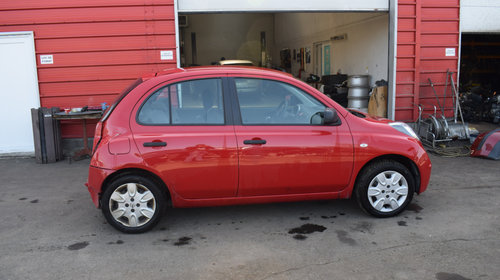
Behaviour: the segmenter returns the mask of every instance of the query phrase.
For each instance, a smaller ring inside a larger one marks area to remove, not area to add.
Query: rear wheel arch
[[[104,181],[102,185],[101,190],[99,194],[99,208],[102,208],[101,197],[102,195],[110,184],[119,178],[129,175],[133,175],[145,177],[149,179],[154,181],[158,186],[160,186],[164,193],[166,200],[167,206],[170,206],[172,202],[171,199],[171,195],[170,191],[166,185],[160,177],[153,173],[149,171],[143,169],[137,168],[128,168],[126,169],[122,169],[115,172],[108,176]]]

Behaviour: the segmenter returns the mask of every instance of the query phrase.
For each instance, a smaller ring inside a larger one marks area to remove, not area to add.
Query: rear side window
[[[138,117],[138,122],[142,124],[155,125],[159,125],[163,124],[167,125],[170,124],[170,100],[169,87],[165,87],[152,94],[148,99],[141,108]]]
[[[138,114],[137,120],[140,124],[147,125],[221,125],[225,124],[223,103],[222,84],[220,79],[204,79],[202,80],[194,80],[172,84],[162,88],[153,93],[142,106]]]

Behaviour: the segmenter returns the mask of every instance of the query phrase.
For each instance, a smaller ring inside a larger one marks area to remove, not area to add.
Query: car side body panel
[[[394,156],[398,156],[410,160],[417,166],[420,177],[420,186],[417,186],[419,193],[425,191],[429,182],[431,171],[431,162],[420,141],[397,131],[384,123],[369,117],[365,118],[359,118],[353,115],[349,115],[346,120],[349,124],[353,138],[354,158],[353,175],[349,185],[340,195],[341,198],[350,198],[355,184],[355,180],[362,169],[369,163],[378,158]]]
[[[141,169],[162,179],[170,192],[173,207],[192,207],[344,198],[351,197],[357,176],[366,164],[380,157],[395,155],[409,159],[417,167],[420,178],[419,192],[424,191],[429,183],[431,162],[419,141],[397,131],[386,124],[369,118],[358,118],[339,105],[310,86],[278,71],[266,71],[264,76],[261,69],[226,67],[202,68],[188,70],[175,70],[149,77],[129,93],[118,105],[103,125],[103,136],[91,160],[88,185],[94,204],[99,205],[98,199],[107,177],[127,169]],[[154,126],[142,126],[134,122],[138,109],[147,96],[163,85],[190,78],[254,76],[258,78],[276,79],[299,87],[312,95],[328,107],[335,108],[343,123],[339,126],[326,126],[280,127],[278,134],[274,126],[262,127],[253,127],[230,124],[219,126],[172,126],[159,128]],[[265,133],[270,145],[245,147],[241,142],[248,138],[261,137],[260,133]],[[156,140],[166,141],[166,147],[144,147],[144,142],[152,142]],[[287,141],[289,135],[300,135],[286,147],[279,141]],[[276,186],[272,189],[256,189],[255,186],[267,186]],[[318,137],[300,137],[310,133]],[[203,144],[194,136],[201,137]],[[328,180],[336,180],[328,185]],[[293,152],[300,156],[292,156]]]

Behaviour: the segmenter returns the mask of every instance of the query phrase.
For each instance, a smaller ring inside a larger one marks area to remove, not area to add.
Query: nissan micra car
[[[420,141],[411,128],[404,123],[374,118],[358,112],[347,110],[315,89],[285,73],[250,67],[235,67],[214,66],[171,70],[139,79],[126,89],[97,124],[87,186],[95,205],[101,209],[108,222],[118,230],[128,233],[137,233],[149,230],[156,225],[167,207],[198,207],[242,204],[354,198],[365,212],[377,217],[391,217],[403,211],[415,194],[426,190],[431,172],[431,162]]]

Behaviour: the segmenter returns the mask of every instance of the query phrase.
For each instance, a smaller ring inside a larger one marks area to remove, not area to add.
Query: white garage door
[[[500,13],[500,1],[484,0],[461,0],[460,4],[461,6],[461,14],[460,23],[462,32],[481,33],[489,33],[491,32],[496,33],[500,32],[500,21],[498,20],[498,16]]]
[[[178,12],[183,13],[210,12],[288,12],[292,11],[296,12],[319,11],[352,11],[389,11],[389,0],[310,0],[306,1],[302,0],[275,0],[271,1],[265,0],[234,0],[230,1],[224,0],[198,1],[200,0],[178,0]]]
[[[24,32],[22,33],[0,33],[0,111],[3,115],[0,119],[0,154],[15,153],[34,153],[34,148],[30,109],[40,107],[39,97],[33,34],[32,32]]]

